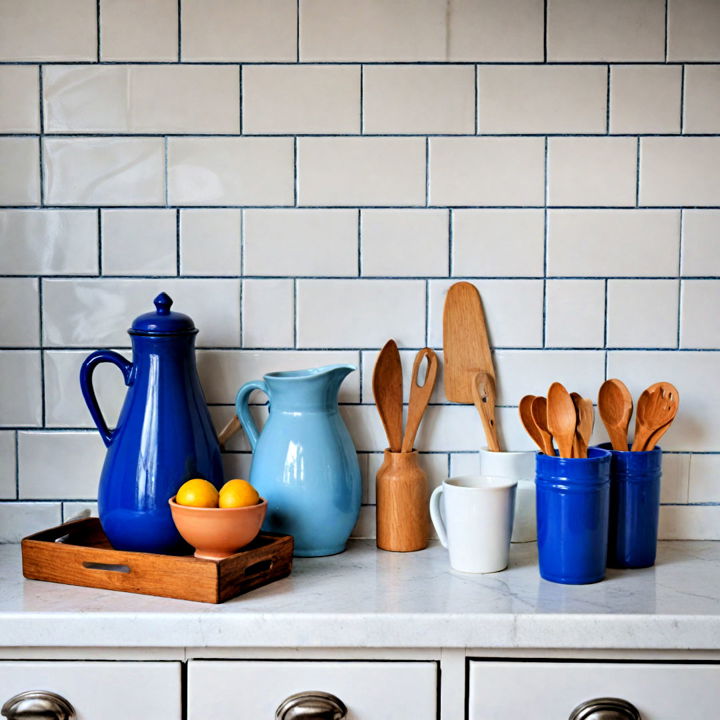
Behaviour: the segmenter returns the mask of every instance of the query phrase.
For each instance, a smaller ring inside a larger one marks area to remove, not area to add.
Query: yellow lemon
[[[255,489],[248,481],[241,479],[233,479],[224,484],[219,493],[219,507],[224,508],[233,508],[249,506],[257,504],[260,498],[258,493]]]
[[[183,484],[178,491],[176,497],[176,502],[181,505],[210,508],[218,507],[218,491],[213,484],[204,479],[195,478],[188,481]]]

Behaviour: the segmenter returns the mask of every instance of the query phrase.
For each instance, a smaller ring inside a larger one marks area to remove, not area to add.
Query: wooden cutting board
[[[458,282],[451,286],[445,300],[443,320],[444,370],[444,386],[447,399],[452,402],[467,404],[473,404],[473,394],[472,383],[478,371],[487,372],[495,381],[495,374],[481,297],[476,287],[469,282]]]

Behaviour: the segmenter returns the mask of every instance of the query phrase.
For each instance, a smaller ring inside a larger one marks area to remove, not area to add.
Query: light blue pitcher
[[[312,369],[264,374],[264,381],[251,381],[241,387],[236,398],[236,411],[254,453],[249,480],[269,505],[263,530],[294,535],[296,556],[324,556],[342,552],[359,515],[361,500],[361,480],[356,451],[348,431],[339,413],[337,397],[341,383],[357,367],[350,365],[333,365]],[[269,397],[269,417],[260,434],[248,407],[249,396],[255,389],[264,392]]]

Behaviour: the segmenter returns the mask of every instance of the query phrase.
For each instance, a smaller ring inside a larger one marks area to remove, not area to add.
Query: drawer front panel
[[[155,720],[182,720],[182,693],[180,662],[28,662],[0,662],[0,705],[19,693],[32,690],[51,691],[62,696],[72,704],[77,714],[77,720],[125,720],[145,718]]]
[[[437,665],[433,662],[353,662],[237,661],[191,661],[188,670],[188,720],[270,720],[275,717],[275,711],[285,698],[296,693],[312,691],[323,691],[337,696],[348,708],[347,720],[436,720],[437,684]]]
[[[469,720],[506,720],[517,717],[526,720],[567,720],[575,707],[588,700],[604,697],[617,697],[629,701],[640,711],[642,720],[706,720],[710,717],[720,717],[720,665],[605,663],[499,662],[471,661],[469,673]]]

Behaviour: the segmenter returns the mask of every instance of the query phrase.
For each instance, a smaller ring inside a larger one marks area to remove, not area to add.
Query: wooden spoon
[[[401,362],[397,344],[391,339],[383,347],[376,361],[373,374],[373,395],[388,439],[389,449],[393,452],[399,452],[402,444],[403,401],[402,390],[403,383]]]
[[[598,400],[598,411],[609,435],[613,449],[617,451],[628,451],[628,428],[633,409],[633,401],[632,396],[623,382],[617,379],[609,379],[604,382],[599,391]]]
[[[532,439],[539,448],[541,452],[545,452],[545,447],[542,434],[533,417],[532,412],[532,403],[536,396],[532,395],[526,395],[520,401],[518,410],[522,424]]]
[[[571,458],[577,423],[577,414],[573,401],[565,387],[561,383],[553,382],[548,390],[547,407],[547,420],[548,428],[557,443],[560,456],[564,458]]]
[[[497,435],[495,415],[496,396],[494,379],[489,373],[483,372],[478,372],[474,377],[472,385],[473,399],[475,405],[480,415],[482,421],[489,451],[500,452],[500,447]]]
[[[677,390],[671,383],[661,382],[648,387],[640,396],[637,407],[635,434],[632,447],[633,451],[645,450],[652,436],[658,431],[671,423],[674,419],[677,413],[679,405],[679,395]]]
[[[583,398],[577,393],[571,393],[577,416],[577,424],[574,443],[574,456],[577,458],[587,458],[587,452],[590,439],[594,425],[594,410],[592,400]]]
[[[547,399],[542,396],[538,396],[532,401],[531,410],[533,419],[540,433],[544,450],[543,451],[546,455],[555,456],[555,451],[552,440],[552,436],[549,430],[547,420]]]
[[[401,450],[403,453],[412,451],[418,428],[428,404],[435,385],[438,368],[438,361],[437,356],[431,348],[423,348],[417,354],[413,366],[409,402],[407,422]],[[421,363],[427,357],[427,369],[423,386],[418,384],[418,376]]]

